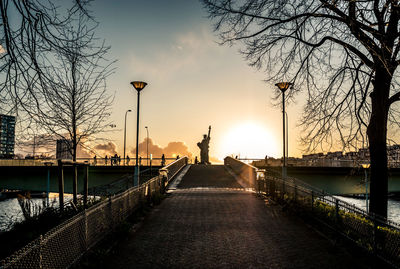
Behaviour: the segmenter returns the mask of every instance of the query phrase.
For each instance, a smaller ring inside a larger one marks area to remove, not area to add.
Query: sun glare
[[[244,123],[233,128],[227,132],[223,139],[221,143],[220,151],[220,158],[222,159],[227,156],[234,155],[234,156],[238,155],[242,158],[263,158],[267,155],[277,157],[279,154],[277,141],[273,135],[263,126],[255,123]]]

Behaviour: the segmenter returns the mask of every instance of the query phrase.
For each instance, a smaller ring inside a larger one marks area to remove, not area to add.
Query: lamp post
[[[364,168],[365,180],[365,187],[366,203],[366,211],[368,215],[369,212],[368,195],[368,178],[367,171],[370,167],[370,164],[368,163],[366,164],[362,164],[363,170]]]
[[[137,91],[137,125],[136,144],[136,156],[135,175],[135,180],[138,186],[139,186],[139,169],[138,154],[139,130],[139,115],[140,109],[139,111],[140,103],[140,93],[144,88],[147,84],[146,82],[138,81],[134,81],[130,83]]]
[[[289,146],[288,143],[288,139],[289,141],[288,136],[288,116],[287,112],[285,112],[286,120],[286,158],[287,158],[286,162],[288,162],[288,151],[289,153],[288,146]]]
[[[147,133],[147,148],[146,146],[147,152],[147,160],[146,158],[147,162],[147,167],[149,164],[149,153],[148,149],[149,141],[149,135],[148,126],[145,126]]]
[[[285,128],[286,130],[285,121],[285,91],[293,84],[289,82],[280,82],[275,84],[282,93],[282,103],[283,111],[282,109],[283,121],[283,158],[282,171],[282,175],[283,179],[285,179],[287,174],[286,165],[286,142],[285,135],[286,133]]]
[[[125,116],[124,132],[124,156],[123,154],[124,161],[124,165],[126,165],[126,157],[125,152],[126,154],[126,127],[127,113],[132,111],[130,109],[126,111]]]

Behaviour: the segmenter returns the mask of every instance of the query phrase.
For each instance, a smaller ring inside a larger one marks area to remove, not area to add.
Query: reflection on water
[[[6,231],[11,229],[14,223],[20,222],[24,220],[23,214],[17,198],[11,198],[13,199],[8,199],[0,202],[0,231]],[[58,207],[59,205],[58,194],[52,192],[49,196],[49,205],[51,206]],[[47,198],[32,198],[31,200],[34,204],[38,206],[42,206],[44,201],[45,203]],[[72,200],[72,195],[68,194],[65,194],[64,199],[65,202]]]
[[[388,202],[388,219],[395,222],[400,223],[400,201],[390,200]],[[333,196],[335,197],[346,202],[364,210],[366,210],[366,203],[365,199],[358,199],[347,197],[337,196]]]

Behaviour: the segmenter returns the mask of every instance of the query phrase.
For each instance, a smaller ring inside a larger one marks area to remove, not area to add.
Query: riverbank
[[[338,196],[349,198],[359,199],[364,200],[366,199],[366,193],[356,193],[352,194],[342,194]],[[396,191],[394,192],[389,192],[388,194],[388,198],[389,200],[400,201],[400,191]]]
[[[16,198],[19,196],[23,196],[25,197],[29,195],[30,198],[45,198],[47,197],[47,193],[45,192],[35,192],[31,191],[15,190],[9,190],[5,189],[0,191],[0,201],[3,201],[9,199]]]

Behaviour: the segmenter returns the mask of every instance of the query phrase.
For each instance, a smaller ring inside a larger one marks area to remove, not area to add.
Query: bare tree
[[[64,41],[62,49],[57,49],[53,59],[52,66],[48,66],[45,71],[46,77],[41,84],[43,88],[36,94],[41,106],[36,111],[34,106],[25,105],[31,116],[36,123],[53,136],[70,142],[70,151],[75,162],[77,155],[77,146],[88,140],[92,136],[101,132],[111,124],[107,119],[110,115],[113,96],[109,94],[106,85],[106,79],[113,71],[112,65],[115,61],[109,61],[106,57],[110,47],[106,46],[94,37],[96,25],[81,12],[72,28],[66,28],[60,33]]]
[[[400,49],[399,34],[400,7],[397,0],[234,0],[201,0],[215,22],[215,30],[219,31],[222,44],[231,44],[240,40],[246,46],[242,53],[251,66],[266,69],[267,80],[289,80],[297,86],[287,97],[291,98],[297,91],[304,90],[309,93],[301,124],[304,128],[303,141],[312,149],[323,144],[334,145],[337,141],[343,146],[356,148],[360,146],[369,145],[371,164],[370,212],[387,217],[388,166],[387,149],[388,127],[398,128],[398,112],[395,106],[400,97],[396,72],[400,60],[398,54]]]
[[[47,66],[51,65],[51,58],[47,57],[56,49],[58,50],[63,49],[64,41],[64,37],[60,33],[70,26],[74,16],[79,12],[84,13],[87,17],[91,17],[86,10],[86,5],[91,0],[73,0],[68,3],[60,3],[57,5],[51,0],[0,0],[0,113],[12,113],[18,115],[18,124],[22,122],[20,112],[25,109],[21,104],[35,105],[37,109],[41,105],[37,95],[41,87],[44,79],[46,79],[46,70]],[[30,117],[25,117],[24,129],[30,124]]]

